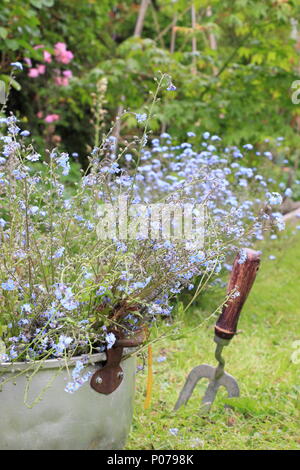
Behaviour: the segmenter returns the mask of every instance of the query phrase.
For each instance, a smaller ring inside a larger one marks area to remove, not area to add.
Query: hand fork
[[[221,354],[224,346],[228,345],[233,337],[236,333],[239,317],[243,306],[247,298],[256,277],[260,262],[260,253],[250,249],[243,249],[243,258],[246,254],[246,261],[241,258],[241,254],[238,254],[234,262],[227,290],[229,299],[224,306],[215,326],[215,335],[216,349],[215,354],[218,364],[216,368],[207,364],[203,364],[192,369],[180,394],[174,409],[177,410],[181,405],[186,404],[191,396],[196,385],[201,378],[209,378],[209,384],[202,400],[200,413],[204,415],[209,412],[218,390],[220,386],[224,386],[228,393],[228,397],[238,397],[240,393],[238,384],[234,377],[224,371],[225,362]]]

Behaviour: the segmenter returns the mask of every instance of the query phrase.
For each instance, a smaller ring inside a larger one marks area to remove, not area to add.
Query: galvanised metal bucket
[[[124,372],[123,381],[117,389],[109,395],[103,395],[98,393],[91,388],[88,380],[77,392],[71,394],[64,391],[66,384],[72,380],[69,375],[64,360],[45,360],[37,371],[37,365],[29,371],[4,384],[0,393],[0,449],[35,450],[87,450],[122,449],[128,436],[132,420],[135,379],[135,356],[131,356],[122,361],[121,365]],[[15,376],[28,368],[28,363],[16,363],[10,364],[0,364],[0,383],[10,377]],[[99,367],[98,362],[107,360],[105,354],[94,354],[85,370],[94,373]],[[24,392],[29,385],[28,402],[32,403],[39,394],[44,391],[41,400],[30,409],[24,403]],[[77,358],[73,358],[68,364],[69,373],[71,373]]]

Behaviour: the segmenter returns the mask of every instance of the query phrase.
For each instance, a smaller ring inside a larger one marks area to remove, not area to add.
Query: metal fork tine
[[[214,378],[215,368],[207,364],[203,364],[192,369],[187,378],[184,386],[182,390],[174,408],[175,411],[182,405],[187,403],[189,399],[192,394],[194,389],[198,382],[202,378],[207,378],[211,380]]]

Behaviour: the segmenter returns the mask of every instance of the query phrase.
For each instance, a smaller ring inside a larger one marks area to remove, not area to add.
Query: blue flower
[[[15,290],[16,286],[15,282],[11,279],[10,279],[6,281],[1,284],[2,289],[9,291]]]
[[[200,251],[196,254],[192,255],[189,259],[191,263],[200,263],[204,261],[205,257],[205,253],[202,251]]]
[[[105,335],[105,340],[107,344],[107,349],[111,349],[115,343],[117,339],[113,333],[107,333],[106,337]]]
[[[21,132],[20,135],[24,137],[26,137],[30,135],[30,132],[27,130],[25,130]]]
[[[63,169],[63,175],[68,175],[70,170],[69,157],[69,156],[67,153],[63,152],[56,160],[57,164]]]
[[[159,362],[160,363],[166,361],[166,357],[165,356],[161,356],[156,359],[158,363]]]
[[[91,371],[86,373],[85,375],[81,376],[79,374],[81,366],[77,365],[77,363],[72,375],[74,379],[73,373],[75,376],[74,382],[70,382],[66,385],[65,390],[68,393],[75,393],[84,383],[88,381],[88,380],[92,374],[92,372]]]
[[[59,343],[63,345],[64,347],[68,347],[72,342],[74,340],[70,337],[66,337],[68,336],[61,335],[59,338]]]
[[[104,286],[100,286],[98,290],[96,291],[96,295],[99,296],[103,295],[106,291],[106,288]]]
[[[243,147],[244,149],[251,150],[253,149],[253,145],[251,144],[245,144]]]
[[[28,211],[30,215],[31,214],[32,215],[36,215],[38,213],[39,209],[39,207],[37,206],[31,206]]]
[[[266,195],[268,199],[268,203],[272,205],[280,205],[282,202],[282,197],[279,193],[275,192],[271,192],[273,193],[267,193]]]
[[[170,82],[167,88],[167,91],[174,91],[176,90],[176,86],[171,82]]]
[[[293,192],[292,192],[291,188],[287,188],[285,191],[285,193],[284,193],[286,197],[290,197],[288,198],[292,197]]]
[[[242,187],[247,187],[248,185],[247,180],[243,178],[241,179],[240,179],[238,184]]]
[[[0,353],[0,363],[9,362],[9,356],[5,353]]]
[[[88,269],[84,268],[83,269],[83,275],[84,279],[91,279],[93,277],[93,273],[92,273],[86,270]]]
[[[116,241],[116,250],[119,252],[123,252],[124,254],[127,250],[127,246],[126,244],[122,242]]]
[[[65,250],[65,249],[66,248],[62,247],[60,248],[53,254],[53,258],[58,258],[62,257]]]
[[[33,161],[38,161],[40,159],[41,155],[37,153],[32,153],[34,154],[31,154],[26,157],[27,159],[27,160],[31,161],[35,162]]]
[[[169,134],[165,132],[164,132],[159,136],[163,139],[171,139],[171,138],[170,134]],[[159,140],[157,139],[153,139],[152,143],[153,143],[154,146],[154,142],[158,144],[159,144]]]
[[[239,254],[239,256],[238,263],[240,264],[244,264],[247,259],[247,254],[246,250],[241,250]]]
[[[15,351],[15,346],[12,346],[10,350],[9,355],[11,359],[14,359],[18,357],[18,354],[16,350]]]
[[[54,294],[56,298],[56,299],[61,300],[63,296],[63,293],[66,288],[65,284],[59,283],[55,285],[55,289]]]
[[[62,355],[65,350],[73,341],[73,339],[64,335],[60,335],[58,343],[52,346],[55,351],[54,355]]]
[[[284,230],[285,226],[285,223],[283,217],[281,213],[277,212],[278,213],[272,213],[271,215],[274,223],[278,230],[280,231]]]
[[[16,169],[12,171],[12,174],[15,178],[17,180],[25,179],[27,175],[26,173],[19,170],[20,169]]]
[[[71,394],[75,392],[80,388],[80,384],[76,382],[69,382],[66,386],[64,390],[68,393],[72,393]]]
[[[134,113],[138,122],[140,123],[145,121],[147,118],[147,114],[143,113],[144,114]]]
[[[12,62],[10,65],[15,68],[21,70],[23,70],[23,65],[19,62]]]
[[[66,309],[70,311],[75,309],[78,307],[79,303],[73,298],[74,296],[72,290],[65,285],[61,283],[59,283],[55,285],[55,289],[54,294],[56,298],[56,299],[60,300],[61,305]]]
[[[272,160],[273,157],[271,152],[267,151],[268,152],[264,152],[264,155],[270,160]]]
[[[76,365],[72,372],[72,376],[74,380],[78,379],[80,375],[80,373],[84,367],[84,364],[80,361],[76,361]]]
[[[79,303],[72,298],[66,296],[61,300],[61,304],[66,310],[70,311],[74,310],[78,307]]]
[[[115,344],[116,340],[116,338],[114,334],[112,333],[108,333],[105,338],[105,339],[107,343],[107,349],[111,349],[114,344]]]

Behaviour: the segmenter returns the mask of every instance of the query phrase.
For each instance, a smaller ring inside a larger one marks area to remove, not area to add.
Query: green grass
[[[300,363],[296,364],[291,360],[294,341],[300,339],[300,232],[283,235],[263,250],[261,269],[256,282],[243,310],[239,325],[242,334],[237,335],[224,350],[226,363],[225,370],[234,375],[240,385],[241,397],[233,401],[233,409],[224,409],[225,390],[220,389],[208,419],[199,417],[200,400],[208,382],[200,381],[187,405],[174,412],[173,408],[188,373],[193,367],[202,363],[215,364],[213,334],[215,319],[209,316],[222,300],[224,289],[214,290],[203,295],[197,309],[191,310],[181,317],[181,338],[167,337],[153,344],[154,380],[151,407],[144,411],[144,403],[147,375],[147,367],[137,374],[137,387],[133,425],[126,449],[205,449],[300,449]],[[173,332],[176,324],[164,327],[164,333]],[[165,362],[158,363],[156,359],[162,355],[168,357]],[[170,432],[170,428],[178,428],[178,433],[175,437]],[[269,260],[270,254],[276,255],[276,260]]]

